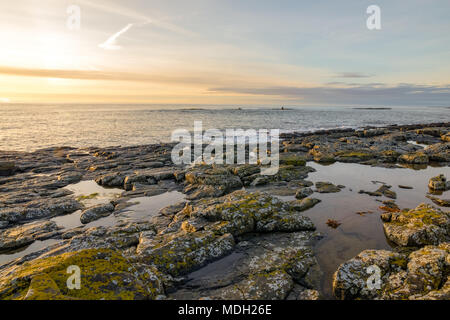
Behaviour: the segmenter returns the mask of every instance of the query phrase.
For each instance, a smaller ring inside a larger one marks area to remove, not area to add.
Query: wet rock
[[[0,161],[0,176],[9,176],[13,174],[14,174],[17,169],[17,168],[14,162],[8,161]]]
[[[420,129],[416,130],[416,133],[420,135],[429,135],[435,137],[441,137],[441,130],[437,128],[423,128],[425,129]]]
[[[316,182],[315,184],[316,190],[314,191],[321,193],[335,193],[340,192],[343,187],[344,186],[336,186],[333,184],[329,182]]]
[[[103,175],[95,179],[96,182],[100,185],[106,187],[123,187],[125,178],[126,177],[119,173],[113,173],[109,174]]]
[[[415,164],[428,164],[429,160],[428,156],[425,153],[421,152],[418,152],[414,153],[404,154],[399,157],[398,160],[400,163]]]
[[[76,200],[69,198],[57,198],[55,199],[48,199],[32,201],[23,206],[11,207],[0,209],[0,222],[8,222],[8,224],[15,224],[20,222],[52,217],[72,213],[82,208],[81,204]]]
[[[383,185],[379,187],[376,191],[370,191],[360,190],[359,193],[362,194],[368,194],[368,195],[377,197],[384,196],[392,199],[396,199],[396,194],[394,191],[390,190],[391,186],[384,184]]]
[[[340,151],[335,153],[335,158],[337,161],[344,162],[348,162],[350,163],[366,161],[374,158],[375,156],[372,152],[364,150],[352,150],[350,151]]]
[[[381,208],[380,209],[387,212],[399,212],[400,210],[400,209],[396,203],[392,200],[382,201],[383,205],[379,207]]]
[[[309,209],[313,207],[317,204],[321,202],[321,200],[320,199],[312,198],[303,198],[305,199],[298,200],[294,200],[289,202],[289,205],[292,206],[293,209],[297,211],[304,211]]]
[[[82,178],[83,176],[84,175],[78,172],[68,172],[62,174],[57,177],[58,181],[61,181],[66,184],[71,184],[79,182]]]
[[[450,234],[450,216],[449,212],[444,212],[430,205],[422,204],[416,208],[409,210],[405,210],[391,215],[389,221],[384,223],[383,227],[386,235],[389,240],[401,246],[421,246],[433,244],[436,245],[442,242],[449,240]]]
[[[446,132],[448,133],[441,135],[441,140],[445,142],[450,142],[450,132]]]
[[[354,258],[342,264],[334,274],[333,283],[333,292],[338,299],[381,299],[385,300],[426,299],[448,299],[450,295],[450,289],[448,273],[450,245],[447,241],[438,246],[427,246],[411,253],[399,253],[383,250],[365,250]],[[378,285],[374,280],[374,269],[379,267],[380,277]]]
[[[214,226],[214,231],[222,234],[230,232],[234,235],[239,235],[250,232],[267,232],[282,231],[286,232],[306,230],[314,230],[314,226],[310,219],[298,213],[291,203],[285,203],[277,198],[273,197],[268,194],[259,192],[249,193],[245,191],[235,191],[229,195],[221,198],[194,204],[192,210],[189,211],[190,218],[201,218],[211,222],[217,222]]]
[[[294,289],[297,294],[292,295],[289,299],[306,299],[313,298],[320,283],[321,272],[311,247],[315,235],[311,232],[296,232],[292,233],[281,233],[261,235],[255,237],[243,238],[236,247],[233,253],[187,276],[188,281],[169,297],[176,299],[192,298],[197,299],[286,299]]]
[[[110,203],[106,204],[101,204],[87,209],[83,211],[80,217],[80,221],[84,224],[97,220],[103,217],[105,217],[111,214],[114,210],[114,206]]]
[[[188,193],[190,199],[196,199],[206,197],[219,197],[243,186],[242,182],[238,176],[232,174],[227,168],[210,166],[197,166],[185,173],[185,178],[188,185],[183,192]]]
[[[136,174],[130,176],[126,176],[124,180],[124,189],[127,191],[135,189],[135,188],[137,184],[150,185],[156,184],[156,179],[152,176],[154,175],[143,173],[134,173]]]
[[[313,156],[314,161],[318,162],[319,163],[332,163],[336,161],[336,160],[334,156],[334,150],[331,150],[325,147],[324,147],[317,145],[318,146],[314,146],[314,148],[309,151],[309,154]]]
[[[296,198],[301,200],[313,194],[313,190],[311,188],[306,187],[304,188],[298,189],[295,195]]]
[[[359,137],[373,137],[382,135],[386,133],[387,133],[386,129],[382,128],[378,129],[370,129],[357,131],[356,134]]]
[[[433,201],[433,203],[434,203],[440,206],[446,207],[450,207],[450,199],[442,199],[428,195],[426,197]]]
[[[448,143],[437,143],[426,147],[425,152],[428,156],[430,161],[439,162],[450,162],[450,144]]]
[[[432,190],[440,191],[444,191],[448,189],[450,189],[450,185],[447,182],[447,181],[446,177],[442,174],[439,174],[441,175],[431,178],[429,181],[428,187]]]
[[[279,160],[280,164],[285,165],[300,166],[304,166],[306,165],[306,161],[305,158],[294,153],[282,153],[280,154],[280,158]]]
[[[40,222],[31,223],[14,227],[8,229],[0,230],[0,250],[9,250],[22,247],[27,245],[37,240],[44,240],[56,235],[59,228],[57,226],[55,222],[49,221],[44,221]]]
[[[182,275],[193,271],[231,252],[234,246],[234,240],[232,234],[217,235],[213,232],[209,231],[185,232],[182,230],[175,233],[170,233],[156,236],[152,235],[149,237],[142,234],[136,251],[140,261],[146,264],[154,265],[157,268],[174,276]]]

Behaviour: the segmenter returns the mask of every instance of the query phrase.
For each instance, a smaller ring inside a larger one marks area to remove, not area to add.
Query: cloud
[[[185,85],[195,85],[199,84],[204,85],[211,85],[211,78],[217,78],[217,75],[209,74],[201,74],[197,76],[176,74],[178,75],[164,74],[149,74],[125,72],[113,71],[104,71],[92,69],[88,70],[58,69],[42,69],[24,68],[4,66],[0,66],[0,74],[15,76],[64,79],[83,80],[117,81],[141,82],[175,84],[173,83],[177,83]],[[217,80],[218,85],[226,85],[233,82],[228,82],[225,80]]]
[[[86,6],[105,12],[120,16],[129,18],[132,20],[142,20],[147,21],[153,25],[157,27],[168,31],[186,36],[197,36],[197,34],[191,31],[169,22],[165,21],[166,19],[159,17],[150,17],[147,15],[137,11],[133,10],[128,6],[123,6],[113,5],[110,0],[105,3],[97,0],[93,2],[86,0],[77,0],[81,5]]]
[[[340,72],[342,73],[338,73],[333,76],[335,78],[367,78],[375,76],[373,75],[356,72]]]
[[[104,49],[107,50],[117,50],[121,49],[121,46],[117,45],[117,40],[120,36],[128,31],[135,24],[128,24],[118,32],[109,37],[105,42],[98,45],[99,47]]]
[[[431,85],[401,84],[391,86],[376,83],[367,85],[361,84],[356,86],[342,87],[329,86],[313,87],[274,86],[268,87],[224,87],[210,88],[209,91],[216,93],[228,93],[253,95],[276,96],[287,98],[293,100],[297,99],[310,103],[337,105],[394,105],[398,106],[417,105],[423,106],[442,105],[447,105],[450,100],[450,85],[435,86]]]

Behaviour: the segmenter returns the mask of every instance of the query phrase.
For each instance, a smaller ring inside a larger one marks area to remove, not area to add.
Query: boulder
[[[354,258],[340,265],[333,278],[333,292],[338,299],[351,299],[416,300],[433,300],[437,299],[446,300],[450,299],[450,277],[448,276],[450,256],[450,243],[446,242],[436,246],[428,246],[410,253],[400,253],[383,250],[365,250]],[[377,269],[381,272],[377,275]]]
[[[8,161],[0,161],[0,176],[9,176],[13,174],[14,174],[17,169],[17,168],[14,162]]]
[[[414,209],[397,212],[392,213],[383,225],[384,230],[386,235],[389,240],[401,246],[414,246],[435,245],[450,240],[450,212],[445,212],[428,204],[421,204]]]
[[[84,224],[97,220],[103,217],[109,216],[114,210],[114,205],[110,203],[106,203],[108,204],[100,204],[89,208],[83,211],[80,217],[80,221]]]

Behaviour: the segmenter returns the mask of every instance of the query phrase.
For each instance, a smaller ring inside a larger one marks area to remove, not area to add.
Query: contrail
[[[98,46],[106,50],[117,50],[121,49],[121,46],[117,45],[117,40],[119,36],[120,36],[129,30],[134,24],[132,23],[127,25],[122,29],[121,30],[110,37],[103,43],[99,44]]]

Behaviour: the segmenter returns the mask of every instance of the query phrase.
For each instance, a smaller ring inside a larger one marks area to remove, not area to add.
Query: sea
[[[108,104],[0,104],[0,150],[30,152],[40,149],[58,146],[84,147],[130,146],[166,142],[170,142],[173,131],[179,129],[193,130],[195,121],[202,121],[202,129],[278,129],[282,132],[301,132],[337,128],[359,128],[369,126],[381,126],[450,121],[450,107],[394,107],[378,108],[347,106],[293,106],[197,105],[132,105],[122,104],[118,105]]]

